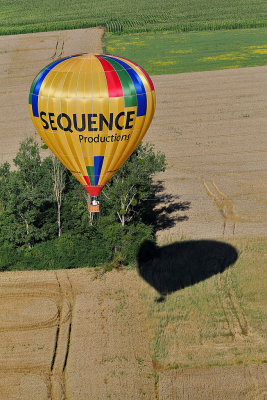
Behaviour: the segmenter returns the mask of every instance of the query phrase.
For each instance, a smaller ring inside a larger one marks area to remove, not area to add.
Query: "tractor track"
[[[223,218],[223,227],[222,234],[224,237],[227,223],[232,223],[232,231],[233,237],[235,234],[237,222],[261,222],[267,220],[267,216],[255,216],[253,217],[245,215],[238,214],[235,210],[233,202],[229,198],[229,197],[222,192],[215,183],[214,181],[211,181],[208,186],[207,181],[203,180],[203,185],[206,190],[208,195],[213,199],[216,205],[219,210],[220,214]]]
[[[228,326],[230,332],[234,341],[243,341],[245,345],[246,343],[253,344],[264,344],[264,338],[258,333],[250,326],[236,293],[233,282],[232,277],[232,272],[230,268],[223,274],[218,274],[216,280],[219,296],[219,300],[223,309]]]
[[[67,398],[66,392],[65,369],[67,364],[70,345],[71,335],[72,318],[73,302],[74,298],[72,286],[67,271],[55,271],[55,275],[58,283],[59,290],[62,300],[60,305],[58,323],[53,356],[51,362],[50,372],[51,390],[51,400],[66,400]]]
[[[1,291],[0,298],[0,302],[11,302],[11,304],[16,304],[20,303],[24,306],[31,305],[31,301],[36,301],[40,300],[40,306],[46,300],[53,311],[48,318],[42,321],[34,323],[10,323],[5,326],[5,320],[0,316],[0,334],[6,334],[13,332],[12,335],[21,334],[25,331],[38,331],[45,328],[55,328],[56,330],[54,337],[54,347],[50,362],[45,365],[33,361],[29,361],[27,366],[27,351],[23,348],[14,350],[15,352],[12,356],[11,364],[0,365],[0,373],[8,377],[18,373],[20,377],[25,375],[34,376],[38,376],[44,383],[47,389],[47,395],[49,400],[67,400],[65,385],[65,370],[67,365],[71,338],[72,316],[72,312],[74,300],[73,288],[67,272],[64,270],[60,271],[54,271],[54,276],[56,284],[39,285],[38,282],[36,284],[18,283],[10,284],[2,281],[0,285]],[[19,366],[13,361],[14,357],[20,359],[24,356],[24,365]],[[28,315],[31,317],[31,310]],[[6,313],[8,316],[8,309]]]
[[[246,317],[240,305],[233,287],[233,283],[231,277],[231,271],[227,270],[224,275],[218,274],[217,279],[217,283],[219,291],[220,302],[222,306],[229,329],[230,333],[232,334],[233,340],[249,340],[251,337],[251,329],[248,324]]]
[[[64,54],[64,49],[65,41],[63,36],[59,36],[59,38],[57,40],[55,50],[52,56],[51,57],[52,60],[55,60],[63,56]]]

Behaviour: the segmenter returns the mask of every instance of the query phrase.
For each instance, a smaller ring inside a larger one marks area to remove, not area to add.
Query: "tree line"
[[[125,264],[134,263],[141,243],[146,239],[153,240],[155,235],[155,221],[153,208],[156,191],[153,181],[153,174],[165,170],[166,162],[164,154],[160,152],[155,153],[152,144],[141,144],[100,193],[101,210],[100,214],[89,213],[88,208],[89,196],[82,186],[52,154],[44,158],[40,157],[40,147],[32,137],[22,142],[14,160],[15,170],[11,169],[11,165],[6,162],[0,165],[0,270],[71,268],[89,266],[95,266],[99,264]]]

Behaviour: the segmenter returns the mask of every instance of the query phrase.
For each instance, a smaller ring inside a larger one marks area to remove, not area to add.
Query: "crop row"
[[[196,0],[192,3],[185,0],[180,0],[178,5],[176,0],[167,0],[163,6],[161,0],[136,0],[135,2],[114,0],[113,1],[99,0],[72,2],[62,0],[59,6],[51,0],[45,0],[37,5],[33,0],[14,2],[7,0],[2,0],[0,14],[0,34],[8,34],[65,29],[69,29],[99,26],[104,26],[109,33],[133,33],[155,31],[179,31],[183,32],[190,31],[247,28],[267,26],[267,5],[265,0],[257,0],[257,7],[252,7],[250,0],[238,0],[234,2],[227,0],[222,4],[220,0]]]

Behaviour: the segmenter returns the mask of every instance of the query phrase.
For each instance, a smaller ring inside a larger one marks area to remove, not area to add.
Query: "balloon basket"
[[[98,213],[100,212],[100,205],[98,199],[97,201],[97,196],[92,196],[91,201],[91,202],[88,207],[89,211],[89,212]]]
[[[89,208],[89,212],[96,212],[94,213],[100,212],[100,206],[98,205],[91,205],[90,203]]]

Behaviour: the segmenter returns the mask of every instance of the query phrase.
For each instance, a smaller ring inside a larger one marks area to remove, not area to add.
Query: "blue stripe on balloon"
[[[94,185],[97,186],[99,181],[99,179],[101,172],[102,166],[103,164],[104,156],[94,156]]]
[[[38,97],[40,89],[45,78],[52,69],[57,65],[62,62],[66,60],[80,55],[75,55],[73,56],[66,57],[49,64],[39,75],[38,80],[37,80],[32,93],[32,106],[33,116],[35,117],[39,117],[38,104]]]
[[[104,58],[109,59],[109,58],[115,61],[125,68],[127,72],[130,76],[135,87],[136,92],[137,96],[137,117],[139,116],[143,116],[146,114],[147,106],[147,98],[145,88],[141,79],[137,72],[130,66],[126,63],[125,62],[114,57],[102,55],[100,55]]]

